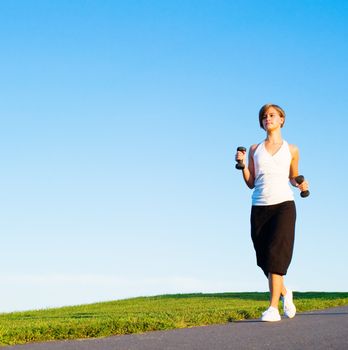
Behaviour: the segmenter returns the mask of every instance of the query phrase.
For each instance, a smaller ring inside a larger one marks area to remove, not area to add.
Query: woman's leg
[[[279,300],[281,295],[285,296],[286,292],[286,288],[285,288],[282,275],[275,274],[273,273],[269,273],[268,276],[270,295],[270,306],[277,308],[278,308]]]

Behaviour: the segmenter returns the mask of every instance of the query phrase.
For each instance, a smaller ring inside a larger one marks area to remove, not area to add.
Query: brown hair
[[[275,104],[270,104],[270,103],[268,104],[264,104],[266,105],[262,106],[259,112],[259,123],[261,128],[263,129],[263,125],[262,122],[264,115],[267,111],[269,108],[273,107],[279,114],[284,120],[283,124],[281,126],[282,128],[285,122],[285,115],[286,117],[284,110],[279,106]]]

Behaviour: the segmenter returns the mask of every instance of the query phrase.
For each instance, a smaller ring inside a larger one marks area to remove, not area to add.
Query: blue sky
[[[235,147],[263,141],[264,134],[258,125],[258,110],[264,103],[273,102],[283,107],[288,115],[282,137],[300,148],[300,171],[309,179],[311,196],[304,201],[296,191],[298,215],[294,256],[287,278],[288,285],[298,291],[348,291],[346,274],[348,237],[345,223],[347,190],[344,177],[348,170],[344,146],[347,135],[347,34],[348,4],[344,1],[141,1],[15,1],[0,2],[0,38],[2,53],[0,57],[1,94],[0,103],[1,201],[0,312],[76,304],[163,293],[247,291],[267,291],[267,282],[256,264],[249,232],[250,191],[243,183],[240,173],[234,169]]]

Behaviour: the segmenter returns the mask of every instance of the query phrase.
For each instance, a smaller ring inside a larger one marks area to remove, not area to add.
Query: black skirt
[[[263,206],[252,206],[251,213],[251,235],[254,247],[256,252],[257,264],[263,271],[268,278],[268,273],[272,273],[282,275],[286,275],[289,266],[292,258],[294,243],[295,232],[296,210],[294,201],[287,201],[279,204]]]

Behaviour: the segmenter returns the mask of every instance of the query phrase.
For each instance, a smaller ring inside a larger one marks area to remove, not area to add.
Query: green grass
[[[162,330],[216,324],[221,324],[234,321],[259,317],[261,312],[268,306],[268,293],[220,293],[218,294],[185,294],[144,297],[78,306],[42,310],[0,314],[0,345],[9,345],[20,344],[37,341],[44,341],[68,339],[76,339],[145,332],[155,330]],[[304,293],[294,292],[297,308],[299,312],[322,309],[338,306],[348,305],[348,293],[320,293],[316,292]]]

